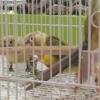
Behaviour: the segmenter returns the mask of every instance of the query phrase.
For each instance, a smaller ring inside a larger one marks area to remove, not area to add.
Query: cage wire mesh
[[[0,100],[59,100],[100,100],[100,60],[100,34],[99,36],[100,31],[99,22],[100,22],[99,18],[100,6],[100,0],[0,0]],[[97,48],[91,49],[94,43],[91,38],[94,32],[98,34],[94,40],[98,42],[97,44]],[[83,23],[87,20],[86,24]],[[85,32],[87,34],[85,37]],[[87,18],[88,16],[88,21]]]

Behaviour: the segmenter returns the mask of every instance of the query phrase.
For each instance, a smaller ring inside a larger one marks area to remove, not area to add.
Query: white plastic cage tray
[[[61,86],[61,87],[54,85],[53,86],[49,84],[49,85],[45,83],[42,84],[42,85],[32,89],[30,91],[26,91],[26,92],[25,94],[25,89],[23,84],[20,84],[22,83],[16,85],[16,83],[12,82],[6,83],[8,82],[2,81],[0,83],[0,91],[1,89],[0,94],[1,98],[0,100],[8,100],[8,96],[9,98],[9,100],[16,100],[16,97],[19,100],[24,100],[26,97],[26,100],[34,100],[32,99],[41,100],[59,100],[60,97],[69,96],[70,96],[71,93],[72,95],[73,89],[69,88],[71,87],[65,88]],[[62,82],[63,79],[66,80],[66,84],[68,82],[74,82],[74,80],[73,80],[75,75],[73,73],[72,75],[70,74],[67,75],[67,73],[64,77],[64,75],[56,76],[53,80],[53,77],[50,81],[49,79],[49,83],[52,82],[54,82],[55,79],[55,83],[56,82]],[[8,91],[9,89],[9,93]],[[60,80],[61,78],[61,81]]]
[[[0,56],[0,67],[1,65],[0,70],[0,75],[3,75],[8,76],[8,74],[11,75],[9,74],[14,74],[14,76],[25,77],[26,71],[25,73],[26,63],[19,63],[13,64],[14,73],[10,73],[7,71],[9,67],[9,63],[6,58],[6,56],[2,55],[4,56]],[[37,63],[37,70],[39,71],[48,69],[48,67],[44,64],[39,61]],[[27,74],[28,74],[28,73],[27,72]]]
[[[73,88],[69,87],[69,86],[65,88],[66,87],[61,86],[57,86],[56,84],[52,86],[52,85],[44,83],[41,85],[28,91],[25,91],[25,85],[24,87],[23,83],[18,83],[18,84],[14,82],[0,81],[0,100],[9,100],[7,99],[12,100],[90,100],[91,99],[96,100],[100,100],[97,98],[100,98],[98,94],[96,93],[95,89],[85,89],[87,88],[80,89],[81,91],[77,94],[75,93]],[[58,84],[59,83],[75,83],[76,81],[76,73],[71,73],[73,74],[69,73],[71,74],[59,74],[54,77],[48,81],[50,83],[54,82]],[[0,56],[0,74],[1,76],[4,70],[5,74],[6,76],[7,74],[7,60],[5,56],[4,56],[2,61],[2,56]],[[15,72],[19,72],[19,74],[22,74],[20,69],[16,69],[18,70]],[[22,70],[24,67],[21,66]],[[95,99],[96,98],[98,99]]]
[[[95,98],[100,98],[99,94],[97,94],[95,90],[86,88],[80,89],[80,92],[76,93],[73,90],[75,89],[68,87],[58,86],[54,85],[42,84],[43,85],[36,87],[38,88],[33,88],[32,90],[28,91],[27,90],[25,94],[25,90],[24,85],[13,83],[9,82],[11,83],[3,82],[1,80],[0,85],[0,98],[1,96],[0,100],[8,100],[8,96],[9,98],[9,100],[16,100],[17,97],[17,100],[93,100],[91,99],[96,100],[100,100],[98,99],[92,99]],[[65,80],[70,80],[68,79],[67,79]],[[9,93],[8,91],[9,89]],[[60,77],[61,79],[61,76]]]

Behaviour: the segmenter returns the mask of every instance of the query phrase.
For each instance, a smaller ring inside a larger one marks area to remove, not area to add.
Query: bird
[[[38,31],[38,32],[29,33],[26,37],[25,40],[26,42],[25,43],[30,45],[31,47],[32,45],[39,46],[48,46],[52,45],[53,46],[58,46],[61,42],[61,45],[66,45],[66,43],[58,38],[58,37],[52,35],[52,36],[49,35],[43,32]],[[56,55],[46,54],[44,55],[43,56],[43,62],[48,66],[50,66],[50,55],[52,59],[51,63],[52,61],[52,65],[53,64],[59,60],[59,55]]]
[[[11,47],[15,46],[15,38],[11,35],[9,36],[5,36],[0,39],[0,47],[8,47],[6,46]]]
[[[20,53],[16,55],[15,52],[12,52],[7,48],[11,47],[9,48],[13,48],[13,47],[17,49],[17,47],[23,46],[24,44],[23,38],[19,37],[16,38],[12,35],[8,35],[10,36],[5,36],[1,38],[0,43],[0,47],[3,47],[8,49],[7,59],[9,64],[9,72],[13,72],[12,71],[14,72],[13,65],[16,63],[21,63],[25,62],[27,66],[26,65],[27,69],[26,71],[28,72],[30,69],[29,70],[30,66],[29,68],[28,63],[30,61],[28,61],[30,57],[31,56],[33,55],[26,55],[25,60],[24,57],[23,53]]]

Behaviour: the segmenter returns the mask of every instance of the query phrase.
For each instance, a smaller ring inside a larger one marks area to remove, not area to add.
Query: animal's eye
[[[33,38],[31,36],[30,41],[33,41]]]
[[[12,44],[14,42],[11,41],[8,43]]]

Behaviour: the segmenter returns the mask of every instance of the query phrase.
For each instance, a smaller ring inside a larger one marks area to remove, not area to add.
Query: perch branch
[[[0,54],[5,53],[3,54],[7,54],[7,52],[12,53],[16,53],[17,50],[17,54],[23,54],[24,50],[27,54],[32,54],[32,52],[33,50],[34,54],[41,55],[41,51],[43,55],[44,54],[50,54],[50,49],[52,51],[52,55],[59,55],[60,50],[62,55],[67,55],[70,49],[72,51],[76,49],[78,47],[74,46],[60,46],[62,47],[58,46],[36,46],[30,47],[32,46],[27,46],[25,47],[16,47],[18,48],[14,47],[3,47],[5,48],[0,47]]]

